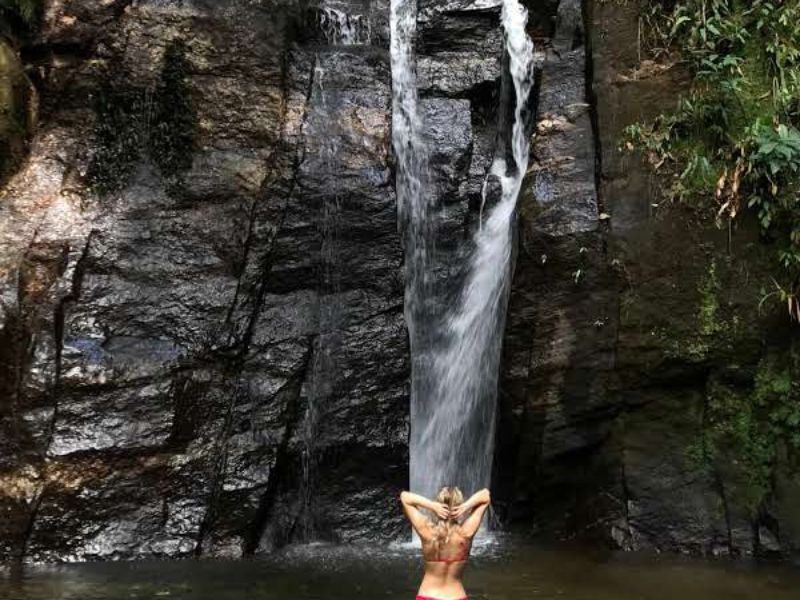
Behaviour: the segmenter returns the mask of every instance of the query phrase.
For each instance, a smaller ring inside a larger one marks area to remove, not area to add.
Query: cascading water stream
[[[318,334],[314,340],[306,392],[307,402],[302,431],[304,450],[302,457],[303,481],[302,494],[303,516],[301,526],[304,539],[312,539],[315,530],[313,505],[317,472],[316,441],[325,402],[331,396],[333,379],[336,371],[336,356],[340,349],[341,308],[338,297],[341,290],[341,274],[338,267],[339,257],[340,199],[342,192],[337,186],[339,142],[341,134],[336,123],[327,119],[328,100],[325,85],[325,72],[320,57],[316,56],[311,101],[323,109],[310,115],[307,124],[307,135],[318,140],[313,156],[307,156],[308,162],[331,183],[328,195],[322,202],[317,225],[320,241],[319,257],[317,263],[318,302],[317,306]]]
[[[317,443],[327,403],[333,395],[338,368],[337,358],[341,350],[343,310],[341,303],[342,284],[341,257],[342,201],[348,191],[341,182],[342,168],[341,144],[348,134],[340,121],[339,113],[342,109],[342,101],[336,89],[328,90],[325,83],[335,54],[351,50],[342,46],[368,45],[370,38],[369,19],[361,14],[353,15],[329,5],[325,0],[319,7],[319,19],[318,24],[326,43],[319,46],[316,53],[308,113],[304,133],[309,144],[303,166],[314,177],[325,178],[326,192],[320,200],[320,209],[316,223],[320,243],[317,264],[317,305],[318,333],[313,342],[308,377],[305,388],[306,408],[301,431],[304,447],[302,457],[302,477],[300,534],[306,541],[315,537],[317,519],[315,501],[318,472],[318,452]]]
[[[392,139],[395,153],[399,219],[407,241],[406,269],[407,273],[406,299],[405,304],[406,317],[412,340],[420,334],[419,327],[424,301],[427,294],[429,246],[432,242],[431,204],[424,191],[423,181],[427,164],[427,152],[421,136],[421,124],[418,112],[418,98],[414,52],[417,16],[416,0],[391,0],[391,53],[393,96]]]
[[[401,220],[406,226],[408,279],[406,310],[412,345],[411,489],[430,497],[441,485],[458,485],[468,493],[490,484],[495,430],[495,411],[502,333],[504,328],[511,271],[513,221],[517,199],[528,164],[528,140],[524,115],[533,84],[533,45],[526,32],[527,10],[516,0],[503,0],[502,23],[505,33],[505,47],[516,100],[510,143],[513,164],[496,157],[490,172],[502,182],[502,197],[476,234],[468,274],[459,302],[442,323],[425,322],[424,315],[427,270],[434,227],[429,223],[432,213],[424,186],[425,153],[419,137],[420,126],[416,110],[417,91],[414,72],[413,43],[416,14],[414,1],[392,0],[392,59],[394,94],[393,142],[397,159],[397,183]],[[439,341],[430,354],[422,339],[421,331],[436,328]]]
[[[392,138],[396,162],[396,182],[399,222],[404,234],[406,249],[405,263],[406,281],[404,309],[411,345],[411,423],[417,423],[425,418],[424,406],[416,400],[426,395],[432,339],[435,335],[430,308],[434,295],[431,289],[430,263],[435,237],[432,201],[425,192],[428,158],[427,150],[422,137],[422,126],[418,111],[418,98],[414,50],[417,22],[417,0],[391,0],[391,54],[393,99]]]

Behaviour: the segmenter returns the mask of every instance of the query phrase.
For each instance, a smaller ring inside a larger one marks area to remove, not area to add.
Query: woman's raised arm
[[[478,530],[484,515],[491,502],[491,496],[489,490],[485,488],[474,494],[466,501],[454,509],[453,514],[457,519],[465,514],[470,514],[461,526],[462,534],[468,538],[472,538]]]

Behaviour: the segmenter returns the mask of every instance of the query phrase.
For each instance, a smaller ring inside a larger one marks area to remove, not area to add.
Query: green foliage
[[[719,320],[719,309],[720,307],[718,295],[721,288],[717,273],[717,268],[716,261],[712,260],[709,267],[708,271],[699,288],[700,296],[700,309],[699,313],[700,331],[702,335],[708,336],[720,333],[725,327],[724,323]]]
[[[10,18],[16,18],[30,26],[34,24],[39,15],[41,7],[41,0],[0,0],[0,13],[3,17]]]
[[[766,434],[770,439],[775,441],[782,440],[791,452],[800,452],[800,383],[794,380],[798,361],[796,356],[792,356],[792,361],[787,364],[784,360],[772,359],[764,359],[756,378],[753,398],[755,405],[766,417]]]
[[[689,331],[676,335],[676,332],[663,333],[664,340],[669,344],[671,357],[701,362],[708,358],[709,351],[713,348],[723,351],[730,351],[733,339],[735,341],[738,322],[738,318],[735,314],[728,321],[722,313],[720,303],[720,295],[722,288],[718,274],[717,260],[712,259],[705,274],[700,280],[697,288],[699,299],[696,327],[692,327]]]
[[[678,0],[671,9],[654,0],[645,6],[643,18],[647,25],[647,49],[661,60],[678,59],[694,76],[692,88],[680,99],[675,110],[648,123],[636,123],[626,129],[626,148],[641,151],[654,169],[667,177],[670,197],[691,204],[719,219],[733,219],[748,209],[756,214],[766,240],[776,243],[778,260],[783,269],[781,288],[792,316],[800,320],[800,199],[800,26],[800,2],[782,2],[778,0]]]
[[[751,392],[745,393],[715,381],[709,387],[704,429],[701,438],[688,449],[688,457],[693,466],[707,472],[723,471],[732,464],[739,468],[744,483],[743,490],[747,504],[754,516],[771,491],[774,470],[779,457],[784,454],[795,462],[800,456],[800,383],[795,382],[793,375],[800,365],[796,351],[780,355],[765,357],[759,365]]]
[[[13,39],[20,35],[28,34],[36,25],[41,14],[42,0],[0,0],[0,35]]]
[[[756,141],[756,151],[753,156],[754,161],[767,169],[774,178],[783,174],[791,177],[796,175],[800,166],[800,132],[793,128],[789,129],[786,125],[780,124],[776,129],[763,127],[757,132]]]

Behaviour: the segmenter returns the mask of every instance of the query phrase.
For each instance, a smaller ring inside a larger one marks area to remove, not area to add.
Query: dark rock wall
[[[570,530],[603,513],[613,461],[600,449],[612,426],[614,410],[606,396],[606,384],[613,362],[615,299],[613,282],[607,266],[606,227],[601,221],[595,179],[596,157],[591,102],[587,88],[587,38],[579,0],[562,0],[552,15],[552,33],[540,42],[540,79],[538,87],[536,128],[528,176],[519,199],[518,249],[505,338],[499,402],[499,430],[496,463],[498,509],[509,523],[534,523],[535,528]]]
[[[96,2],[49,3],[40,39],[23,53],[42,93],[42,120],[27,163],[5,188],[0,205],[2,396],[0,403],[0,555],[35,560],[73,560],[148,556],[237,555],[309,538],[341,540],[396,537],[402,526],[394,498],[407,483],[408,348],[403,316],[403,261],[390,164],[391,79],[388,52],[388,7],[378,1],[348,8],[376,11],[372,44],[332,52],[317,27],[315,7],[299,2]]]
[[[710,397],[721,386],[733,398],[751,393],[760,361],[772,353],[785,353],[796,331],[781,310],[758,310],[762,287],[770,287],[771,253],[745,219],[729,232],[707,227],[698,215],[667,202],[659,195],[660,183],[634,155],[619,152],[624,126],[670,109],[687,80],[678,67],[665,69],[641,59],[637,2],[587,1],[581,21],[578,2],[563,0],[558,7],[554,37],[544,52],[533,160],[528,186],[520,197],[518,258],[511,299],[500,393],[496,477],[500,509],[510,527],[562,537],[591,535],[627,549],[651,548],[712,554],[739,554],[796,550],[798,543],[797,474],[782,466],[767,504],[755,512],[747,502],[747,478],[734,450],[720,457],[711,472],[696,465],[689,456],[707,426]]]
[[[407,533],[395,497],[408,483],[409,348],[403,308],[405,286],[402,232],[398,224],[391,152],[391,83],[388,0],[279,1],[99,2],[47,3],[41,32],[21,53],[29,75],[41,92],[42,118],[27,161],[2,190],[0,208],[0,560],[64,561],[162,556],[239,556],[307,540],[388,540]],[[492,159],[497,126],[495,112],[502,62],[501,1],[419,2],[420,101],[426,138],[432,148],[430,182],[440,220],[437,245],[442,273],[457,278],[480,204],[481,184]],[[343,40],[332,11],[361,16],[354,39]]]

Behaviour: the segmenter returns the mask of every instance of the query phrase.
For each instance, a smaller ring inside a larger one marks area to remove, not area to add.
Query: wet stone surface
[[[52,6],[37,44],[55,49],[41,85],[43,116],[28,162],[3,191],[0,217],[3,309],[0,333],[12,349],[0,375],[5,396],[0,404],[2,435],[2,560],[25,554],[26,560],[57,561],[205,555],[238,556],[292,541],[396,536],[402,523],[394,499],[407,480],[408,349],[403,317],[403,261],[390,174],[389,137],[391,101],[386,2],[334,6],[375,18],[370,37],[352,46],[329,46],[323,36],[302,36],[309,17],[296,2],[97,3],[89,1]],[[168,112],[175,101],[191,108],[180,116]],[[342,508],[355,489],[360,499]],[[385,523],[377,533],[365,521]]]

